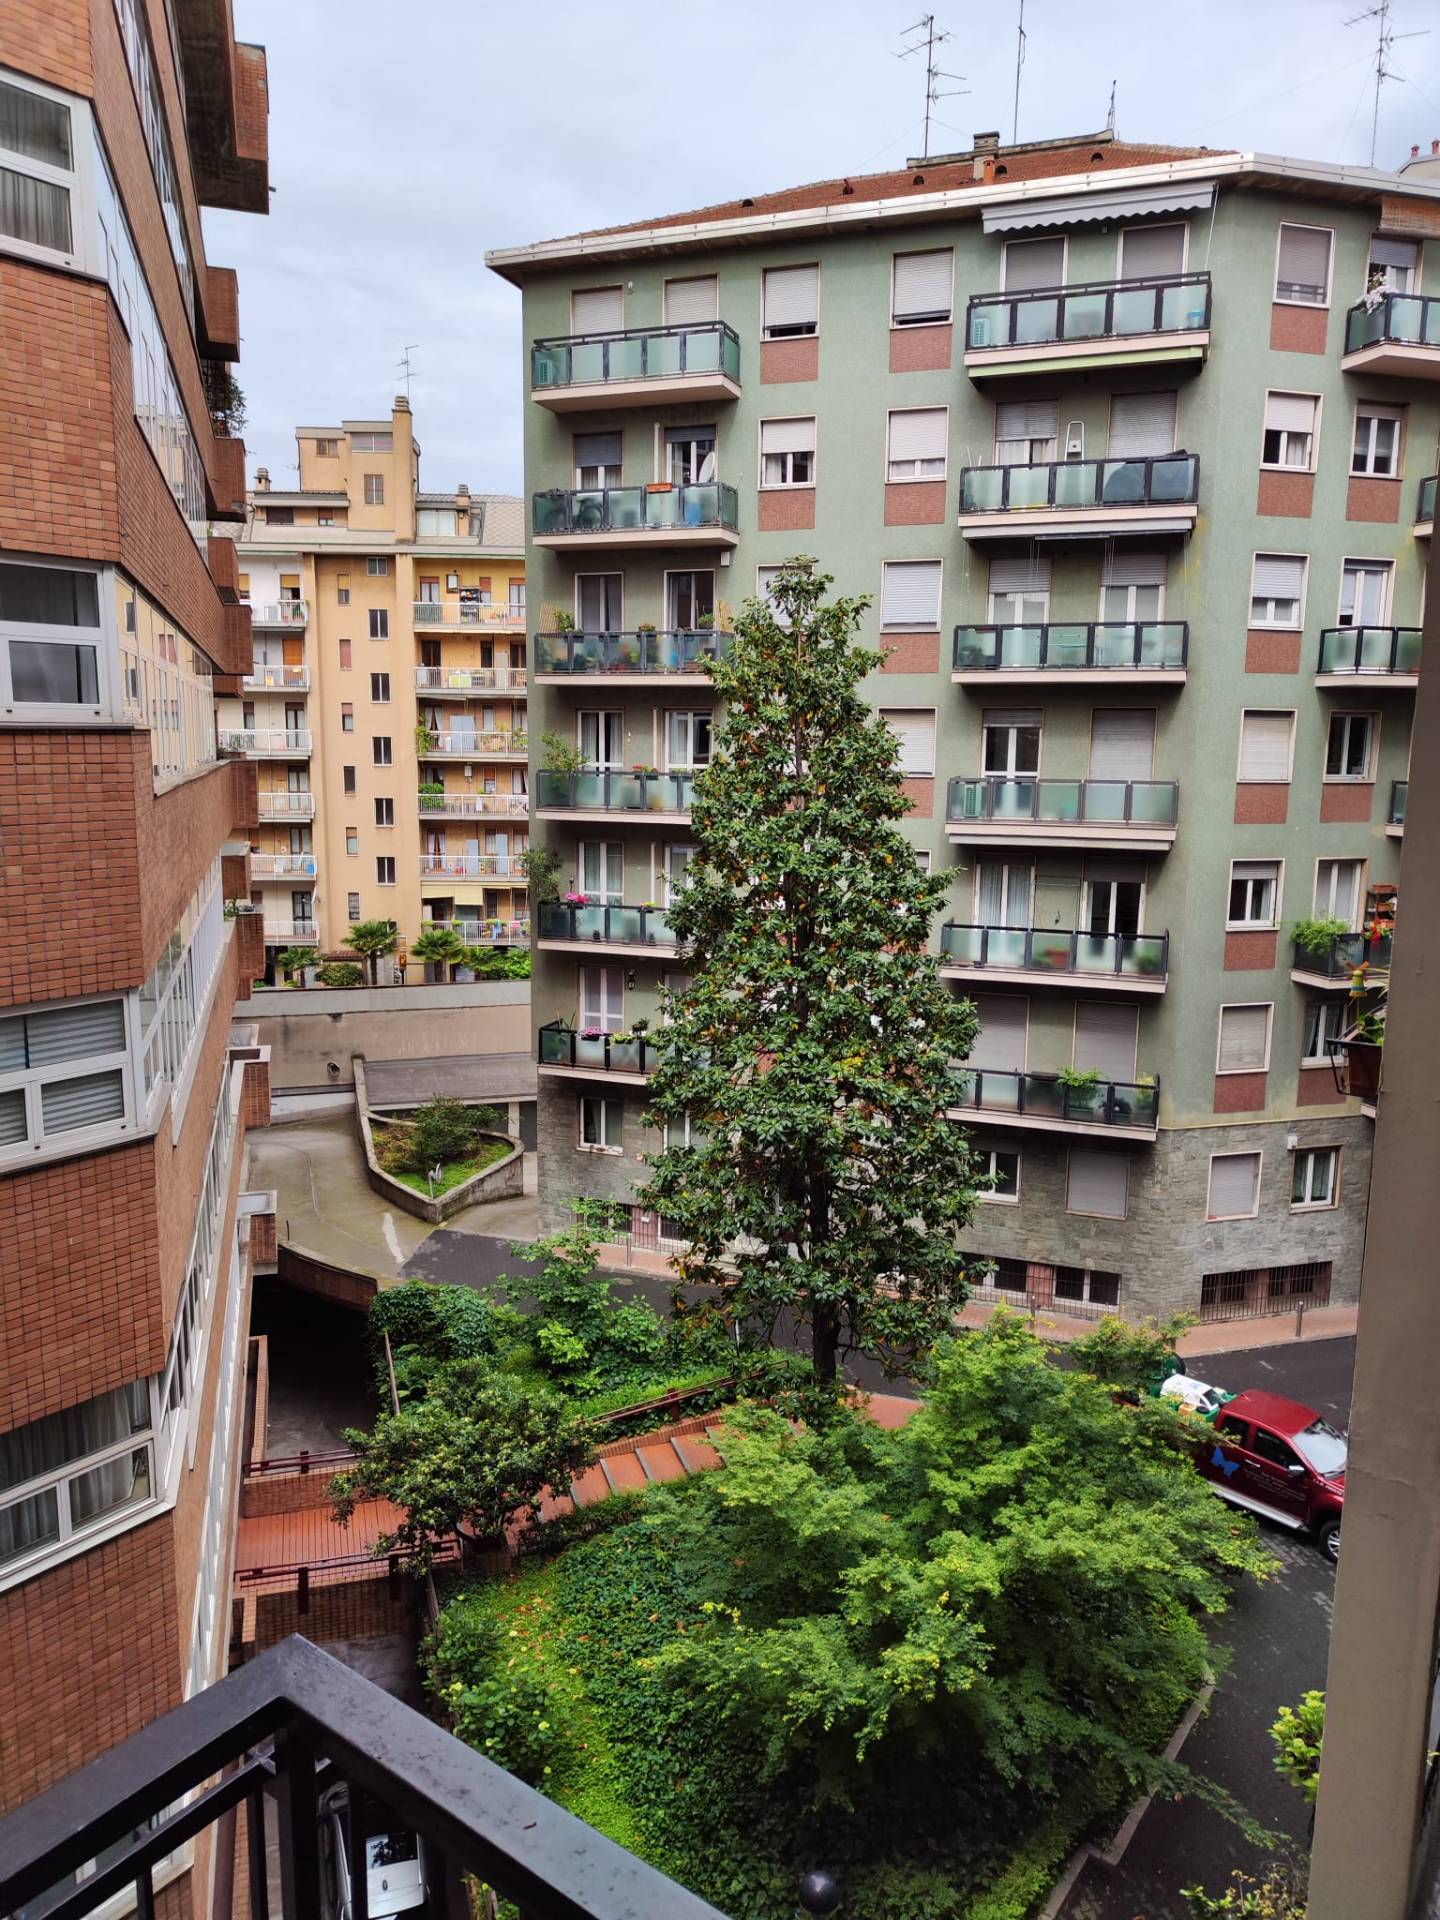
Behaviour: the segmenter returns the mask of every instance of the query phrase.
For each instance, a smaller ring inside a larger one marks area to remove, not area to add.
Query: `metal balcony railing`
[[[1174,781],[1136,781],[1093,779],[1050,779],[1037,776],[953,778],[948,791],[947,819],[953,822],[978,821],[1025,821],[1054,825],[1097,824],[1174,826],[1178,815],[1178,783]]]
[[[311,791],[261,790],[258,795],[259,819],[263,822],[273,820],[308,820],[314,817],[316,806],[315,794]]]
[[[418,691],[454,691],[462,693],[522,690],[526,685],[526,670],[522,667],[499,666],[486,668],[451,668],[422,665],[415,668],[415,686]]]
[[[524,629],[526,622],[526,607],[520,603],[494,603],[460,597],[448,597],[440,599],[412,602],[413,624],[417,626],[440,626],[514,628]]]
[[[1440,297],[1386,290],[1372,305],[1362,301],[1348,311],[1346,319],[1345,354],[1349,355],[1379,344],[1389,344],[1430,347],[1440,351]]]
[[[1299,941],[1293,943],[1293,966],[1295,970],[1338,980],[1347,979],[1363,964],[1378,969],[1387,969],[1391,963],[1393,936],[1389,929],[1378,929],[1370,938],[1362,931],[1349,932],[1331,936],[1321,948],[1304,947]]]
[[[1153,1131],[1158,1127],[1159,1080],[1130,1083],[1104,1079],[1079,1085],[1067,1083],[1058,1073],[960,1068],[956,1069],[954,1105],[961,1108],[1093,1125],[1105,1125]]]
[[[600,1028],[571,1027],[558,1020],[539,1027],[538,1033],[538,1064],[576,1069],[631,1074],[641,1077],[652,1072],[659,1061],[655,1045],[642,1036],[607,1032]]]
[[[721,373],[738,385],[740,377],[740,344],[737,334],[726,323],[717,320],[683,325],[626,329],[622,331],[550,338],[536,341],[532,347],[532,387],[536,389],[595,383],[616,383]]]
[[[1185,671],[1188,655],[1188,622],[1080,622],[1003,625],[957,626],[954,631],[954,671],[985,671],[1148,670]]]
[[[1421,480],[1417,500],[1416,524],[1433,524],[1435,517],[1437,490],[1440,486],[1440,475],[1432,475]]]
[[[525,732],[502,730],[453,730],[430,733],[428,743],[417,743],[419,758],[482,758],[488,755],[523,756],[528,753],[528,737]]]
[[[1408,780],[1393,780],[1388,820],[1390,824],[1403,826],[1405,821],[1406,806],[1408,794]]]
[[[250,1920],[306,1920],[335,1910],[322,1867],[316,1800],[332,1783],[345,1782],[352,1805],[369,1802],[388,1818],[375,1828],[414,1832],[424,1844],[427,1913],[460,1912],[459,1876],[473,1874],[533,1920],[628,1920],[639,1914],[668,1920],[724,1920],[716,1910],[308,1641],[295,1635],[264,1652],[0,1819],[0,1912],[44,1911],[49,1920],[78,1920],[113,1899],[125,1899],[142,1916],[156,1912],[156,1876],[194,1838],[213,1829],[218,1859],[235,1852],[234,1809],[245,1806]],[[350,1875],[356,1920],[366,1913],[365,1829],[357,1818],[350,1829]],[[268,1893],[267,1830],[274,1838],[280,1896],[273,1906]]]
[[[536,803],[540,809],[563,809],[623,813],[688,813],[693,801],[695,774],[688,772],[583,771],[575,773],[540,770],[536,775]]]
[[[1352,626],[1321,630],[1317,671],[1322,674],[1367,676],[1414,675],[1420,670],[1421,629],[1404,627],[1367,627]]]
[[[219,733],[219,745],[222,751],[285,756],[290,757],[308,756],[312,752],[313,736],[310,729],[282,729],[257,729],[223,730]]]
[[[308,666],[256,663],[242,679],[242,687],[248,691],[281,690],[309,690],[310,676]]]
[[[1207,330],[1211,320],[1211,275],[1200,273],[1146,277],[970,296],[967,315],[967,347],[972,349],[1040,346],[1076,341],[1100,341],[1162,333]]]
[[[529,795],[522,793],[450,793],[421,790],[417,794],[419,812],[459,817],[487,818],[492,817],[527,818],[529,810]]]
[[[302,599],[291,599],[273,603],[263,603],[250,605],[252,628],[263,627],[302,628],[307,625],[309,614],[308,602]]]
[[[945,961],[958,966],[1098,977],[1166,978],[1168,971],[1168,934],[1097,934],[1082,930],[1017,928],[950,922],[941,928],[941,952]]]
[[[690,529],[714,528],[735,531],[738,524],[738,497],[735,487],[719,483],[625,486],[538,492],[531,497],[534,536],[579,535],[651,530],[659,534]]]
[[[458,851],[420,854],[420,874],[422,879],[437,878],[523,877],[520,853],[487,853]]]
[[[1199,459],[1195,454],[1179,453],[1144,457],[1047,462],[1034,465],[994,465],[963,468],[960,475],[960,514],[1029,511],[1081,511],[1108,508],[1143,508],[1195,503],[1198,498]]]
[[[252,880],[314,880],[317,872],[317,862],[314,854],[288,853],[252,853],[250,864]]]
[[[674,948],[677,941],[664,910],[652,907],[614,906],[554,902],[540,904],[538,911],[538,927],[540,940],[588,941],[602,945],[606,943]]]
[[[318,929],[314,920],[272,920],[267,918],[264,922],[264,939],[267,944],[293,944],[300,945],[314,943],[318,938]]]
[[[732,635],[714,630],[658,630],[653,628],[622,632],[559,632],[535,634],[535,672],[549,674],[637,674],[672,675],[702,673],[705,662],[720,658],[727,652]]]
[[[523,944],[529,941],[531,921],[524,916],[511,920],[497,919],[477,922],[458,917],[449,921],[469,944],[480,946]],[[442,921],[433,924],[448,924]]]

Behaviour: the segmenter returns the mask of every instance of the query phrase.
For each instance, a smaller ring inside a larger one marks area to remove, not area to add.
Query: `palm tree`
[[[359,922],[348,929],[343,944],[365,960],[369,984],[376,985],[377,958],[394,952],[399,944],[398,932],[392,922],[378,919]]]
[[[317,957],[315,950],[307,947],[292,946],[279,953],[276,961],[277,971],[286,979],[291,981],[307,967],[314,965]]]
[[[431,921],[424,926],[420,935],[411,946],[410,953],[415,959],[436,965],[441,983],[448,979],[454,966],[464,964],[469,951],[460,933],[450,923]]]

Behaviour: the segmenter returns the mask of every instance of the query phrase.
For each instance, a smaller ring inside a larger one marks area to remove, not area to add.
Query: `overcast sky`
[[[208,257],[238,269],[250,466],[268,465],[276,484],[294,483],[294,426],[387,413],[408,344],[424,487],[519,492],[522,479],[520,293],[484,268],[485,250],[901,163],[921,150],[923,58],[893,58],[922,0],[669,0],[669,4],[585,0],[233,0],[236,32],[269,50],[271,216],[205,215]],[[1114,79],[1121,139],[1246,148],[1363,165],[1370,155],[1375,25],[1345,25],[1369,0],[1208,0],[1199,8],[1124,0],[1028,0],[1018,132],[1025,140],[1103,127]],[[931,152],[966,147],[975,128],[1012,132],[1017,0],[924,0],[955,33],[939,60],[969,92],[939,102]],[[1394,0],[1392,66],[1401,76],[1382,90],[1377,164],[1390,167],[1440,134],[1440,29],[1406,40],[1436,15],[1426,0]]]

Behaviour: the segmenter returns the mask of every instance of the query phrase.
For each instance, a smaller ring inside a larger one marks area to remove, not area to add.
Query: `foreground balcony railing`
[[[1322,947],[1314,948],[1294,942],[1292,971],[1338,983],[1348,984],[1355,971],[1363,965],[1383,970],[1391,965],[1393,937],[1389,930],[1378,930],[1371,938],[1360,930],[1331,936]]]
[[[542,1068],[642,1077],[654,1071],[659,1054],[653,1043],[638,1035],[609,1033],[598,1028],[574,1028],[556,1020],[538,1029],[538,1064]]]
[[[1319,677],[1403,677],[1413,682],[1420,666],[1421,632],[1419,628],[1385,627],[1346,627],[1321,630],[1317,672]]]
[[[1434,526],[1437,492],[1440,487],[1440,476],[1433,475],[1425,478],[1421,481],[1417,499],[1416,528],[1417,532]]]
[[[543,770],[536,773],[536,801],[539,811],[688,815],[693,801],[695,774],[688,772],[664,773],[653,772],[587,771],[572,773]]]
[[[1209,273],[1199,273],[1086,283],[1071,286],[973,295],[967,303],[967,348],[971,350],[1015,349],[1134,339],[1152,335],[1205,332],[1210,327],[1211,292]]]
[[[219,747],[224,751],[283,757],[308,757],[312,751],[313,737],[311,729],[245,729],[241,730],[222,730],[219,734]]]
[[[1121,979],[1137,990],[1147,986],[1163,990],[1168,972],[1168,934],[1098,934],[1080,930],[988,926],[950,922],[941,928],[942,967],[948,970],[990,970],[1091,979],[1105,985]]]
[[[1003,826],[1028,824],[1061,829],[1084,826],[1169,829],[1172,838],[1178,814],[1178,782],[1043,778],[1039,776],[984,776],[950,781],[946,820],[953,825]]]
[[[311,791],[261,790],[258,795],[259,818],[261,822],[277,820],[288,821],[313,819],[316,808],[315,794]]]
[[[303,665],[263,664],[257,663],[242,679],[242,687],[248,691],[281,690],[308,690],[310,683],[309,667]]]
[[[712,630],[658,630],[653,628],[622,632],[553,632],[534,635],[536,675],[566,676],[607,674],[705,677],[705,663],[722,657],[729,647],[731,634]]]
[[[533,534],[537,541],[571,538],[635,537],[639,539],[692,536],[734,536],[738,523],[738,497],[735,487],[718,483],[619,487],[545,491],[532,495]],[[734,538],[724,538],[724,544],[734,544]]]
[[[314,880],[317,872],[317,862],[314,854],[288,853],[256,853],[251,855],[250,867],[252,880]]]
[[[282,627],[287,628],[304,628],[308,622],[309,612],[308,602],[302,599],[291,599],[273,603],[252,604],[250,609],[252,628]]]
[[[1403,833],[1408,795],[1408,780],[1396,780],[1392,782],[1390,805],[1387,826],[1397,833]]]
[[[415,670],[415,684],[417,691],[455,692],[461,694],[525,689],[527,676],[525,668],[504,666],[485,668],[450,668],[418,665]]]
[[[719,320],[542,339],[532,345],[531,362],[533,397],[562,411],[577,398],[555,390],[578,387],[620,389],[640,383],[670,387],[681,397],[720,397],[731,387],[738,396],[740,376],[740,342],[734,330]],[[623,403],[623,391],[606,397]]]
[[[1378,299],[1361,302],[1347,312],[1343,365],[1353,356],[1363,356],[1358,363],[1380,372],[1406,373],[1425,378],[1427,362],[1434,362],[1429,377],[1440,371],[1440,297],[1386,290]]]
[[[1188,622],[1046,623],[1031,625],[957,626],[954,631],[953,671],[957,676],[1001,673],[1122,676],[1135,673],[1183,680],[1188,656]]]
[[[483,853],[466,851],[450,853],[427,853],[420,856],[420,873],[422,880],[445,878],[523,877],[522,855],[518,853]]]
[[[422,788],[417,794],[418,808],[421,813],[460,818],[488,818],[492,817],[527,818],[529,811],[529,798],[527,794],[478,793],[453,793],[429,791]]]
[[[504,730],[431,732],[425,742],[417,741],[417,751],[422,760],[434,758],[452,758],[465,759],[491,757],[525,758],[528,753],[528,737],[524,732]]]
[[[1123,1131],[1127,1134],[1153,1138],[1158,1125],[1159,1080],[1133,1083],[1055,1073],[957,1068],[954,1108],[969,1114],[1001,1115],[1047,1128],[1062,1127]]]
[[[426,1913],[456,1912],[448,1890],[461,1874],[473,1874],[534,1920],[629,1920],[641,1914],[672,1920],[724,1920],[706,1904],[319,1648],[295,1635],[266,1651],[0,1820],[0,1912],[44,1912],[53,1920],[75,1920],[114,1899],[144,1916],[157,1912],[157,1879],[196,1837],[214,1829],[213,1857],[247,1881],[250,1920],[304,1920],[338,1911],[323,1872],[317,1820],[318,1794],[343,1780],[352,1807],[372,1802],[381,1818],[367,1829],[354,1820],[350,1872],[354,1920],[367,1914],[366,1832],[409,1831],[423,1842]],[[247,1861],[237,1863],[234,1809],[246,1807]],[[279,1902],[268,1894],[267,1832],[274,1836]]]
[[[1147,509],[1193,505],[1198,499],[1199,456],[1179,453],[1146,457],[1048,462],[1036,465],[1003,465],[963,468],[960,477],[960,510],[961,516],[1023,512],[1081,512],[1102,509]]]
[[[555,902],[541,904],[538,910],[539,942],[587,943],[644,948],[651,947],[674,949],[677,940],[664,910],[655,907],[613,906]]]
[[[314,944],[318,939],[318,925],[311,919],[273,920],[267,917],[264,921],[264,940],[267,945],[303,945]]]
[[[503,628],[524,630],[526,623],[525,605],[508,603],[494,604],[462,598],[449,598],[412,602],[413,624],[417,626]]]

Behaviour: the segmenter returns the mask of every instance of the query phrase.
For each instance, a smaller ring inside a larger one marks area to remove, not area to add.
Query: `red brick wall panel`
[[[1329,823],[1368,823],[1373,815],[1375,787],[1371,782],[1325,782],[1321,787],[1320,820]]]
[[[1343,1097],[1338,1091],[1332,1069],[1327,1066],[1301,1067],[1298,1074],[1296,1105],[1336,1105],[1341,1103]]]
[[[902,792],[912,803],[910,818],[929,819],[933,817],[935,781],[932,777],[906,777],[902,783]]]
[[[951,324],[918,327],[892,328],[889,337],[889,370],[892,374],[913,371],[949,370],[953,356],[953,330]]]
[[[757,525],[760,531],[791,531],[812,530],[815,525],[815,488],[789,488],[763,490],[758,493]]]
[[[1308,518],[1312,513],[1315,476],[1311,473],[1277,471],[1263,468],[1259,475],[1257,506],[1257,514],[1277,517]]]
[[[1225,971],[1269,970],[1275,966],[1278,936],[1276,931],[1246,930],[1226,932],[1223,967]]]
[[[232,361],[239,359],[238,296],[238,281],[234,269],[210,265],[205,270],[203,285],[204,324],[207,341],[219,357]]]
[[[1284,824],[1287,816],[1289,785],[1285,783],[1239,783],[1236,790],[1234,820],[1236,824]]]
[[[215,516],[227,520],[243,520],[245,512],[245,449],[243,441],[235,437],[213,434],[210,438],[209,456],[207,463]]]
[[[1215,1112],[1242,1112],[1263,1110],[1266,1103],[1268,1075],[1264,1072],[1219,1075],[1215,1077],[1213,1106]]]
[[[1402,484],[1399,480],[1351,475],[1348,483],[1346,521],[1398,524],[1399,520]]]
[[[1277,303],[1272,306],[1270,345],[1272,350],[1320,355],[1325,354],[1329,315],[1327,309],[1282,305]]]
[[[216,586],[222,593],[227,590],[238,595],[239,576],[238,559],[234,541],[230,536],[213,534],[207,535],[207,557],[209,569]]]
[[[269,1126],[271,1117],[271,1098],[270,1065],[268,1059],[255,1059],[244,1062],[240,1116],[241,1125],[247,1130]],[[272,1258],[273,1254],[274,1226],[273,1216],[265,1216],[270,1220]]]
[[[7,0],[0,12],[0,64],[34,76],[66,91],[88,96],[92,89],[90,10],[88,0]]]
[[[145,879],[138,903],[145,973],[153,964],[223,842],[234,836],[238,826],[248,839],[247,801],[255,771],[253,763],[225,760],[157,796],[152,793],[150,764],[144,756],[149,736],[138,735],[134,772],[135,792],[134,809],[139,867]]]
[[[760,384],[778,384],[818,380],[819,339],[817,335],[761,341]]]
[[[1274,674],[1292,674],[1298,672],[1300,667],[1302,636],[1298,631],[1292,632],[1252,629],[1247,631],[1245,669],[1247,673]]]
[[[936,480],[915,482],[885,483],[884,523],[888,526],[899,526],[944,524],[946,517],[946,481]]]
[[[881,646],[887,650],[881,671],[888,674],[931,674],[939,671],[940,635],[933,632],[895,633],[887,632],[881,636]]]
[[[234,922],[237,957],[237,998],[250,998],[250,982],[262,976],[265,964],[263,915],[258,913],[238,915]]]

